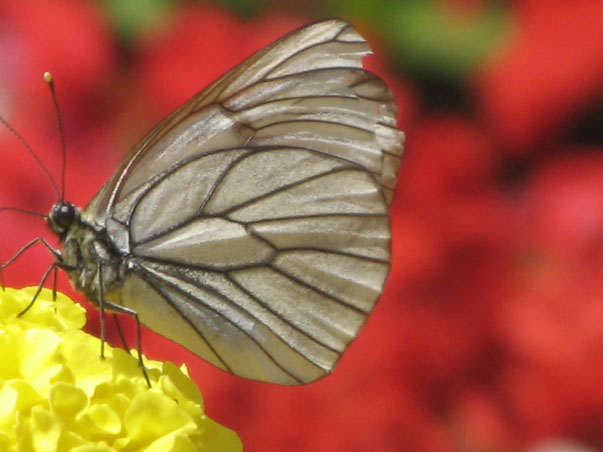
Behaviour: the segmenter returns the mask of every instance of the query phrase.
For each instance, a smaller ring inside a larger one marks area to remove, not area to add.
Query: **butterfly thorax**
[[[112,244],[104,228],[97,224],[80,209],[65,201],[58,201],[52,208],[47,218],[48,224],[52,231],[58,235],[63,245],[62,256],[59,260],[58,265],[66,270],[74,288],[83,292],[93,303],[98,304],[101,294],[100,285],[104,296],[121,286],[123,280],[124,258]],[[102,269],[102,278],[99,278],[99,273]]]

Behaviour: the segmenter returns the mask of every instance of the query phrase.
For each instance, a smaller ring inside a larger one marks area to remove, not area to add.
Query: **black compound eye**
[[[52,212],[51,218],[53,223],[61,230],[65,230],[69,228],[75,221],[76,213],[74,205],[70,203],[58,203],[53,207]]]

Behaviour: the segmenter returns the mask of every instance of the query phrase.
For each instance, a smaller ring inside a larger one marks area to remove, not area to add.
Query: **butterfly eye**
[[[66,202],[59,202],[54,204],[49,215],[49,224],[53,230],[60,234],[64,234],[75,221],[76,214],[74,205]]]

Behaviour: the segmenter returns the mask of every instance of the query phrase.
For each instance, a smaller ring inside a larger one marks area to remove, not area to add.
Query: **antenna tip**
[[[51,84],[53,82],[53,78],[51,73],[49,72],[45,72],[43,75],[43,77],[46,83]]]

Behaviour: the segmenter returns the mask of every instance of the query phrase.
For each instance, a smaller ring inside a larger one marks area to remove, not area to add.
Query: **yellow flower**
[[[170,362],[145,361],[152,385],[148,388],[138,364],[137,358],[120,349],[105,346],[106,360],[99,358],[100,340],[80,330],[86,322],[84,309],[61,293],[54,302],[51,291],[43,290],[31,309],[18,318],[29,302],[36,288],[0,290],[0,451],[81,452],[139,451],[150,452],[231,452],[243,450],[237,434],[205,416],[202,396],[187,374],[186,368],[179,368]]]

